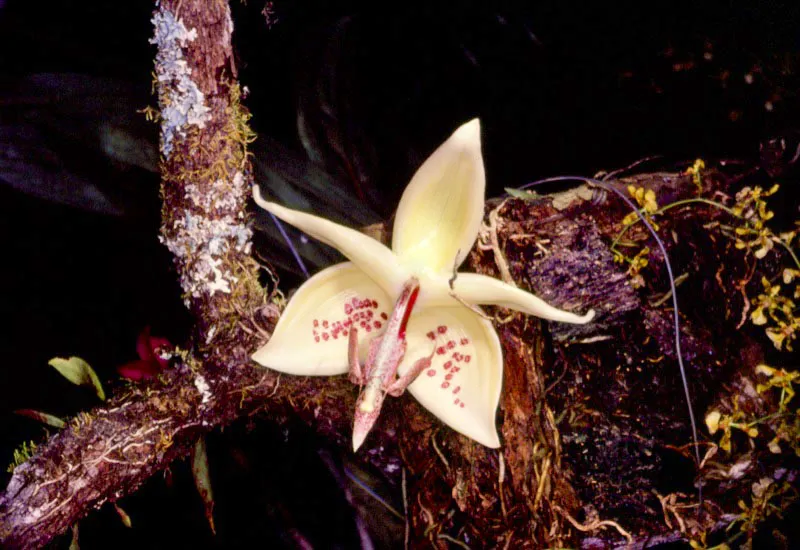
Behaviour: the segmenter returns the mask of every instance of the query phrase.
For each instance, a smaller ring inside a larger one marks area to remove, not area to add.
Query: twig
[[[633,543],[633,536],[618,523],[612,520],[600,520],[596,518],[585,524],[580,523],[556,503],[552,507],[571,523],[573,527],[582,532],[591,532],[604,527],[612,527],[617,530],[619,534],[626,538],[629,545]]]
[[[404,541],[404,549],[407,550],[409,546],[410,534],[410,524],[408,514],[407,489],[407,478],[406,469],[403,467],[401,471],[401,489],[403,505],[405,526]]]
[[[432,445],[436,453],[445,466],[448,473],[450,473],[450,467],[449,463],[444,455],[438,447],[435,436],[436,436],[436,432],[431,437]]]
[[[438,534],[437,539],[443,540],[447,540],[447,541],[457,545],[467,550],[471,550],[469,546],[464,542],[454,538],[449,535],[445,534]]]
[[[503,281],[516,287],[516,285],[511,275],[508,263],[503,252],[500,247],[498,233],[498,222],[497,222],[499,211],[507,204],[508,198],[489,213],[489,223],[483,225],[482,230],[488,233],[490,243],[488,247],[479,245],[485,250],[487,249],[492,250],[497,268]]]
[[[507,511],[505,503],[504,493],[504,489],[503,485],[505,478],[505,463],[504,456],[502,450],[498,454],[498,487],[499,495],[503,517],[507,517]]]

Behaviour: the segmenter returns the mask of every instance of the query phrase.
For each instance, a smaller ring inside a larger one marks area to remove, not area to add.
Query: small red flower
[[[142,330],[137,339],[136,350],[140,359],[125,364],[117,368],[118,373],[123,377],[132,380],[137,380],[150,379],[154,377],[164,370],[169,365],[169,360],[161,357],[160,352],[173,347],[171,343],[165,338],[151,336],[149,325]]]

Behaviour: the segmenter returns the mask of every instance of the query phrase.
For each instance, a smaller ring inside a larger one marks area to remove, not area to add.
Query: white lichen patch
[[[188,200],[196,207],[210,213],[216,211],[239,211],[240,218],[245,216],[240,209],[240,205],[244,204],[249,196],[250,190],[246,183],[244,176],[241,172],[236,172],[231,182],[218,178],[207,191],[203,191],[196,185],[192,183],[184,185],[184,191]]]
[[[181,283],[187,297],[200,297],[203,293],[212,294],[217,292],[230,293],[232,285],[238,279],[224,267],[222,258],[232,251],[249,255],[251,246],[252,230],[248,227],[242,206],[250,194],[244,175],[237,171],[230,181],[218,179],[208,188],[202,188],[193,182],[183,185],[186,201],[193,209],[184,209],[183,215],[175,219],[165,232],[170,238],[162,236],[161,240],[176,257],[186,265]]]
[[[200,90],[191,77],[191,71],[181,49],[198,36],[195,29],[187,30],[182,21],[174,17],[172,13],[162,8],[156,11],[151,21],[154,26],[154,36],[149,42],[156,45],[158,49],[155,60],[155,75],[162,91],[159,98],[161,113],[161,148],[164,156],[168,157],[172,149],[172,141],[176,135],[185,136],[187,127],[193,125],[203,128],[210,117],[210,110],[205,104],[204,94]]]
[[[217,331],[217,326],[213,325],[208,329],[205,340],[205,344],[207,345],[211,343]]]
[[[190,297],[199,297],[203,294],[213,294],[217,292],[230,293],[232,284],[238,279],[224,267],[220,257],[226,254],[231,249],[246,254],[250,253],[252,231],[246,224],[236,221],[229,216],[218,219],[210,219],[185,210],[183,215],[173,223],[174,237],[168,239],[163,236],[159,238],[177,258],[186,263],[182,280],[183,291]]]
[[[209,384],[208,383],[203,376],[198,374],[199,375],[195,375],[194,384],[201,396],[201,400],[202,404],[206,404],[211,401],[212,397]]]

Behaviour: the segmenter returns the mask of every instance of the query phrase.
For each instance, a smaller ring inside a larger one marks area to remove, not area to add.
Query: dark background
[[[368,207],[388,217],[405,183],[423,158],[461,122],[480,115],[490,191],[493,195],[541,177],[612,170],[649,155],[662,155],[654,164],[672,168],[697,157],[736,159],[759,165],[759,143],[775,135],[795,139],[800,125],[797,96],[800,61],[800,6],[795,2],[705,2],[597,3],[558,1],[531,3],[406,2],[397,4],[290,0],[268,3],[251,1],[233,4],[240,81],[248,87],[253,129],[303,153],[297,126],[298,112],[306,119],[307,145],[329,173]],[[69,207],[70,198],[56,193],[48,197],[0,172],[0,283],[3,319],[0,376],[0,463],[7,464],[21,441],[41,439],[43,428],[11,411],[27,407],[66,417],[96,404],[89,392],[73,387],[46,364],[51,357],[78,355],[90,362],[110,389],[120,384],[114,368],[135,358],[135,338],[143,327],[181,343],[188,324],[167,252],[158,243],[158,176],[141,166],[109,158],[97,144],[97,129],[105,119],[120,116],[134,137],[154,144],[157,130],[134,111],[156,103],[148,94],[153,56],[150,2],[0,0],[0,156],[9,152],[15,127],[31,124],[47,152],[31,150],[45,168],[54,166],[97,190],[99,197]],[[342,495],[338,463],[299,425],[274,426],[263,420],[209,436],[212,476],[217,496],[218,538],[211,539],[186,464],[175,464],[168,479],[153,479],[141,492],[120,502],[133,519],[134,528],[126,531],[108,505],[80,525],[83,548],[150,546],[247,547],[297,547],[297,532],[320,548],[356,546],[352,509]],[[18,85],[40,72],[47,91]],[[796,200],[783,201],[784,215],[797,218]],[[298,280],[286,273],[286,289]],[[789,169],[787,186],[797,182]],[[0,486],[9,479],[2,468]]]

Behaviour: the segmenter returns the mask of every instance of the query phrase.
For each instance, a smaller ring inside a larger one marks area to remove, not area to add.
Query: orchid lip
[[[370,344],[370,349],[366,367],[366,373],[360,372],[352,376],[366,376],[366,382],[357,400],[354,421],[353,450],[357,450],[372,428],[378,417],[389,386],[394,382],[399,364],[405,354],[407,326],[420,290],[419,281],[414,276],[405,283],[398,299],[389,317],[384,333]]]

